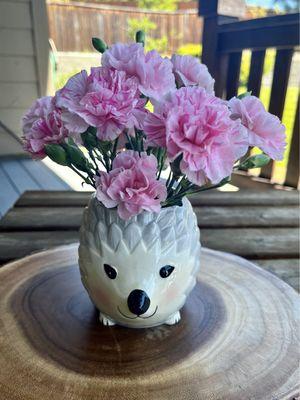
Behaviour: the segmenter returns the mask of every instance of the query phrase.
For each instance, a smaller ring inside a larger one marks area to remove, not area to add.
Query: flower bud
[[[67,159],[67,155],[63,147],[58,144],[46,144],[44,148],[45,152],[50,159],[58,164],[65,166],[66,166],[69,164]]]
[[[92,149],[96,147],[97,147],[97,139],[96,134],[92,129],[88,128],[86,132],[81,133],[81,138],[84,145],[87,149]]]
[[[94,37],[93,39],[92,37],[92,44],[95,49],[99,52],[102,53],[104,53],[107,48],[107,46],[105,42],[102,39]]]
[[[269,158],[266,154],[259,154],[250,157],[240,164],[239,169],[246,170],[253,168],[260,168],[268,164],[270,160],[270,156]]]
[[[137,43],[141,43],[144,47],[145,45],[145,32],[141,30],[140,30],[136,32],[135,38]]]
[[[75,166],[77,168],[82,171],[87,171],[88,169],[88,162],[83,153],[77,146],[69,145],[65,144],[64,146],[69,162]]]

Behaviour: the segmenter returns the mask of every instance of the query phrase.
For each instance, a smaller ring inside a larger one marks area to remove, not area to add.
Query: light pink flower
[[[139,90],[146,96],[158,100],[170,92],[176,89],[174,76],[172,72],[172,65],[171,61],[167,58],[162,58],[156,50],[152,50],[143,57],[138,59],[136,68],[137,76],[139,80]]]
[[[102,55],[101,62],[103,66],[113,68],[120,71],[125,71],[128,76],[136,76],[136,64],[138,59],[144,58],[144,49],[141,43],[132,43],[126,44],[120,43],[116,43],[106,50]]]
[[[169,160],[174,161],[178,156],[182,156],[180,167],[182,172],[187,176],[190,181],[198,185],[202,185],[209,181],[215,184],[231,174],[235,161],[245,154],[248,148],[247,134],[245,129],[241,124],[239,120],[235,121],[230,118],[231,114],[225,102],[206,92],[203,88],[194,87],[182,88],[171,94],[162,106],[158,108],[158,112],[153,118],[147,117],[145,122],[146,132],[149,141],[163,144],[164,139]],[[165,125],[163,128],[163,120]]]
[[[161,147],[166,148],[166,116],[162,113],[148,113],[144,121],[143,129],[146,135],[146,142],[147,146]]]
[[[100,176],[96,178],[96,183],[97,189],[96,193],[97,199],[103,203],[105,207],[110,208],[117,207],[119,216],[123,219],[127,220],[131,217],[140,213],[144,210],[155,212],[159,212],[161,207],[160,203],[166,199],[167,194],[165,185],[156,179],[157,165],[157,160],[153,155],[149,155],[129,150],[119,153],[113,162],[112,170],[109,173],[100,171]]]
[[[187,86],[198,86],[203,88],[209,93],[214,93],[214,80],[208,71],[207,66],[199,62],[201,61],[195,57],[189,56],[172,55],[171,59],[173,66],[173,72],[175,76],[178,87]]]
[[[153,99],[159,99],[163,96],[176,88],[175,83],[175,79],[172,70],[173,66],[170,60],[166,58],[162,58],[157,51],[153,50],[145,54],[142,45],[135,43],[125,44],[117,43],[104,52],[102,59],[102,65],[114,68],[120,71],[125,71],[127,76],[137,78],[139,85],[139,89],[142,94]]]
[[[63,108],[63,118],[68,129],[73,131],[84,132],[89,125],[97,128],[97,135],[100,140],[114,140],[126,129],[131,129],[134,127],[140,128],[146,113],[144,109],[145,99],[141,99],[137,79],[133,77],[129,78],[124,71],[119,71],[103,67],[92,68],[89,77],[84,71],[76,75],[69,80],[63,89],[56,94],[56,101],[58,106]]]
[[[32,157],[39,159],[43,158],[46,156],[44,148],[46,144],[53,144],[62,143],[69,134],[68,130],[64,126],[61,119],[61,110],[53,108],[52,110],[48,108],[48,112],[45,110],[45,115],[42,116],[34,121],[29,129],[26,125],[26,130],[23,131],[24,135],[24,149],[32,154]],[[29,113],[24,118],[30,118]]]
[[[260,100],[254,96],[246,96],[245,98],[239,99],[235,97],[229,100],[229,105],[233,118],[240,118],[243,125],[247,128],[248,134],[249,145],[258,147],[273,159],[280,160],[283,158],[286,142],[285,127],[276,116],[266,111]]]

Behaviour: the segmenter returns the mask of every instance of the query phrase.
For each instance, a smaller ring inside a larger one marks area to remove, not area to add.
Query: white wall
[[[48,44],[48,27],[46,9],[44,0],[0,0],[0,120],[6,125],[15,133],[20,137],[20,120],[22,116],[36,98],[45,94],[47,81],[48,53],[49,49]],[[20,148],[19,144],[13,145],[14,139],[9,140],[0,129],[0,155],[6,155],[20,152]]]

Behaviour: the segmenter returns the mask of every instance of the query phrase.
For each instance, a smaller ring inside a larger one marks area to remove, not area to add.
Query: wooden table
[[[81,283],[77,259],[77,243],[35,254],[12,263],[0,269],[0,398],[4,400],[121,400],[298,400],[300,395],[299,368],[299,319],[300,297],[292,288],[280,279],[240,257],[203,248],[201,255],[201,267],[197,279],[197,283],[181,312],[182,318],[179,324],[145,329],[130,329],[117,326],[105,327],[99,323],[97,313]]]
[[[201,241],[203,246],[214,249],[236,254],[251,260],[280,277],[299,291],[299,219],[298,215],[299,191],[274,191],[257,192],[244,190],[237,192],[206,192],[191,199],[201,230]],[[48,192],[33,191],[24,193],[12,209],[0,221],[0,265],[40,250],[74,242],[78,240],[78,231],[81,220],[83,208],[88,203],[89,193],[83,192]]]

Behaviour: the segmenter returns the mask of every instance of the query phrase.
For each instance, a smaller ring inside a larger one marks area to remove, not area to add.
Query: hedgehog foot
[[[115,324],[115,323],[103,314],[100,311],[99,315],[99,319],[101,323],[105,326],[114,326]]]
[[[177,312],[172,315],[165,323],[165,324],[169,325],[173,325],[179,322],[181,318],[180,313],[178,310]]]

